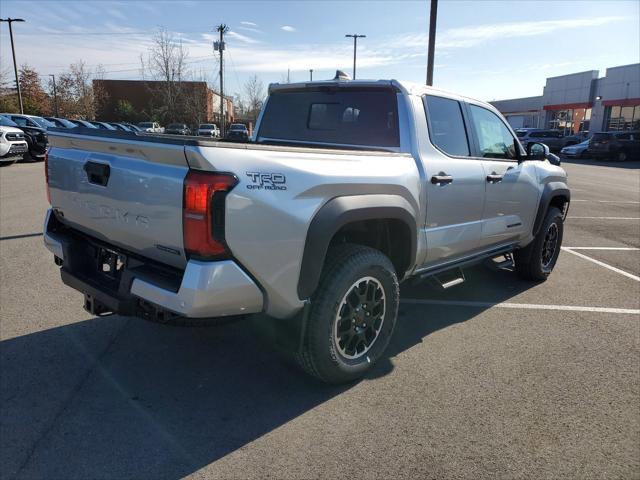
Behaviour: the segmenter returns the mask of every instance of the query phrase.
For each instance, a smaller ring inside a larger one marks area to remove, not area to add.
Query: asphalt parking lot
[[[0,255],[1,357],[0,474],[2,478],[84,479],[89,478],[329,478],[640,478],[640,162],[618,164],[587,161],[563,164],[569,173],[573,199],[565,230],[564,249],[552,277],[542,285],[519,281],[513,272],[478,267],[469,270],[467,283],[442,293],[428,283],[402,286],[401,316],[388,356],[364,381],[346,387],[323,386],[285,363],[271,345],[268,319],[256,318],[213,328],[177,328],[117,316],[93,318],[82,309],[82,295],[62,285],[51,255],[43,246],[41,233],[46,204],[42,164],[20,164],[0,169]]]

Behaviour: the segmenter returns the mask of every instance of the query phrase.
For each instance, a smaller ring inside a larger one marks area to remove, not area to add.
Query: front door
[[[501,118],[490,110],[479,105],[469,104],[470,119],[476,139],[476,158],[481,159],[484,171],[486,191],[482,225],[481,246],[486,247],[497,246],[516,241],[527,236],[532,230],[537,208],[539,191],[534,161],[518,163],[519,145],[509,129]]]
[[[427,268],[467,256],[477,249],[481,235],[483,206],[485,191],[483,161],[471,158],[470,136],[463,114],[463,104],[455,99],[438,96],[427,95],[422,99],[426,110],[430,142],[423,161],[426,175],[426,191],[427,199],[425,229],[427,245],[427,254],[423,267]]]

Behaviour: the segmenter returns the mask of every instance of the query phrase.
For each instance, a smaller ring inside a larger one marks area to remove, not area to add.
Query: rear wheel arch
[[[415,261],[417,245],[417,229],[415,215],[409,203],[402,197],[395,195],[359,195],[353,196],[337,197],[327,202],[316,214],[310,224],[307,234],[298,283],[298,295],[300,299],[307,299],[314,293],[318,285],[328,250],[342,243],[360,244],[374,248],[387,255],[395,267],[398,277],[402,277]]]

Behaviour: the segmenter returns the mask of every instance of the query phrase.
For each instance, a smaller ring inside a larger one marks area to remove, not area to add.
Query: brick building
[[[133,108],[141,120],[148,120],[159,115],[165,115],[172,121],[180,121],[189,124],[208,122],[214,122],[219,123],[220,95],[208,87],[205,81],[185,81],[180,83],[182,105],[179,112],[162,113],[163,109],[161,97],[158,93],[164,85],[164,81],[118,80],[93,80],[94,91],[100,91],[104,99],[97,108],[96,118],[105,121],[123,121],[119,118],[118,107],[119,101],[127,101]],[[233,102],[231,98],[225,96],[225,124],[233,122]]]

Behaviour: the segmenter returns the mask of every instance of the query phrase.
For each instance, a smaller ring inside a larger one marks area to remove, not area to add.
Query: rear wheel
[[[346,244],[330,250],[316,294],[312,299],[306,334],[297,357],[298,364],[308,373],[327,383],[344,383],[361,378],[384,353],[395,327],[399,302],[399,284],[393,265],[385,255],[374,249],[358,245]]]
[[[622,162],[626,161],[628,158],[628,156],[626,152],[624,151],[619,151],[616,155],[615,157],[617,161]]]
[[[540,281],[546,280],[556,264],[560,252],[563,235],[563,221],[561,211],[556,207],[550,207],[540,230],[534,239],[526,248],[515,251],[514,253],[517,274],[523,279]]]

